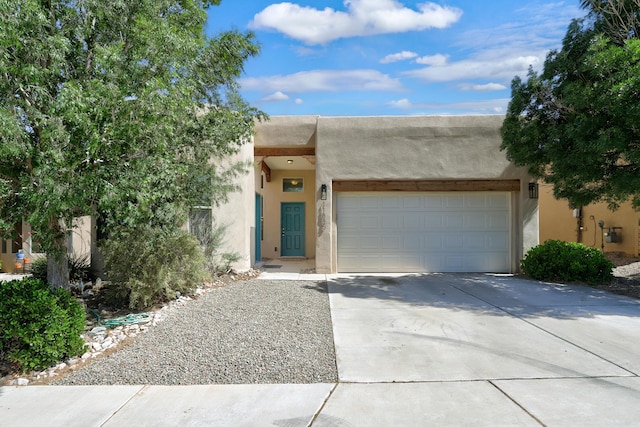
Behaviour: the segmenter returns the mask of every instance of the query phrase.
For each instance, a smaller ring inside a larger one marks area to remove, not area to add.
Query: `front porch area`
[[[264,259],[255,265],[256,269],[262,271],[258,278],[269,280],[326,280],[326,274],[317,274],[315,271],[315,259],[299,258],[280,258],[278,259]]]

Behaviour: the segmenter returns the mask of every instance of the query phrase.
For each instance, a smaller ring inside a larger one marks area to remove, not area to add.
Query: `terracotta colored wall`
[[[617,211],[610,211],[605,203],[600,203],[582,207],[581,212],[581,228],[578,219],[574,217],[573,211],[566,200],[556,200],[552,193],[552,186],[543,184],[540,187],[539,211],[540,223],[540,242],[551,239],[567,241],[578,241],[590,247],[602,248],[602,231],[598,225],[599,220],[604,220],[604,231],[608,233],[608,227],[623,227],[615,231],[619,239],[618,243],[607,243],[605,236],[604,252],[621,252],[635,256],[639,255],[640,225],[640,214],[633,209],[630,203],[624,203]]]

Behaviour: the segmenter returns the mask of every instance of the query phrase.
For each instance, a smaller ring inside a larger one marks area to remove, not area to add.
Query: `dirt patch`
[[[614,252],[605,254],[606,258],[610,260],[616,267],[623,267],[617,270],[625,272],[616,276],[610,283],[597,286],[598,289],[620,295],[628,296],[633,298],[640,299],[640,257],[633,257],[623,253]]]

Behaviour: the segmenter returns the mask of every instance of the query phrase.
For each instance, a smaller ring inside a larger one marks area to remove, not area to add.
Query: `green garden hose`
[[[130,314],[126,316],[106,320],[102,320],[99,314],[96,310],[91,310],[91,313],[97,317],[99,326],[111,327],[115,327],[119,326],[128,325],[147,322],[151,320],[151,314],[147,313]]]

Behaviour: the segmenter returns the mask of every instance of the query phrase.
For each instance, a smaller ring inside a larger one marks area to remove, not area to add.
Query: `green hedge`
[[[38,279],[28,277],[21,280],[0,282],[0,350],[8,360],[18,364],[23,371],[47,368],[67,358],[77,356],[84,352],[85,344],[82,335],[85,324],[85,309],[68,291],[61,289],[51,290],[46,283]]]
[[[528,276],[538,280],[561,282],[583,282],[593,285],[609,282],[613,277],[612,272],[614,265],[597,249],[578,243],[555,240],[549,240],[529,250],[521,262],[522,271]]]

